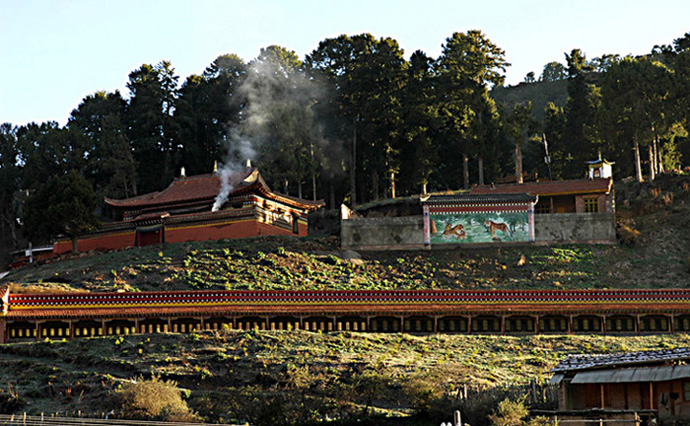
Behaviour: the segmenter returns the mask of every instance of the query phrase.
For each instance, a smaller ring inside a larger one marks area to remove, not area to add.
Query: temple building
[[[274,235],[306,236],[308,232],[307,214],[325,205],[322,201],[311,201],[273,192],[268,186],[256,168],[246,168],[228,175],[224,186],[222,174],[218,173],[177,178],[164,190],[126,199],[105,199],[105,211],[114,221],[103,225],[98,231],[78,237],[78,251],[105,250],[143,246],[168,242],[172,243]],[[72,251],[71,240],[58,240],[53,247],[54,255]],[[227,192],[227,197],[218,198],[221,192]]]

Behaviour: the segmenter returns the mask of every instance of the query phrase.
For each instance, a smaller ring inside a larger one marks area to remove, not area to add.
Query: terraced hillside
[[[207,421],[246,422],[253,424],[300,424],[328,421],[382,424],[381,415],[397,417],[390,423],[412,422],[440,424],[458,407],[472,426],[486,425],[486,416],[498,400],[517,390],[513,386],[546,379],[549,371],[565,354],[609,352],[687,346],[690,342],[688,335],[642,336],[495,336],[382,334],[233,331],[219,331],[187,334],[140,335],[0,345],[0,408],[5,412],[48,413],[70,411],[123,413],[117,389],[155,374],[163,380],[176,380],[196,418]],[[4,281],[16,291],[123,290],[128,291],[203,288],[253,289],[412,288],[636,288],[689,287],[688,257],[690,250],[689,177],[665,177],[652,184],[617,184],[620,231],[624,245],[602,246],[511,247],[422,252],[346,252],[339,250],[337,239],[285,239],[275,238],[169,245],[101,254],[86,254],[14,270]],[[460,396],[468,386],[470,399]],[[163,413],[154,418],[169,419]]]

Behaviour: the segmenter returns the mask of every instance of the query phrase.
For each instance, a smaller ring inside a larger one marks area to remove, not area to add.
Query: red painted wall
[[[205,224],[177,227],[165,226],[165,242],[174,243],[180,242],[243,238],[259,236],[290,235],[308,236],[308,225],[302,221],[298,222],[299,234],[294,234],[291,229],[286,229],[253,220],[245,220],[232,223],[216,224]],[[135,246],[136,232],[133,230],[128,232],[115,234],[109,234],[84,238],[79,238],[78,247],[79,252],[98,250],[106,251]],[[54,244],[53,252],[57,255],[72,252],[72,244],[70,240],[61,240]],[[145,242],[140,239],[140,245]]]
[[[245,221],[219,225],[207,224],[209,225],[194,226],[175,228],[166,227],[165,234],[165,241],[171,243],[180,242],[216,240],[230,238],[243,238],[257,236],[256,222],[252,221]]]
[[[96,250],[102,250],[102,251],[119,249],[126,247],[131,247],[135,245],[135,233],[133,229],[132,231],[114,234],[110,234],[81,238],[78,241],[78,251],[81,252]],[[72,244],[71,240],[61,240],[54,243],[53,249],[53,253],[57,255],[72,252]]]

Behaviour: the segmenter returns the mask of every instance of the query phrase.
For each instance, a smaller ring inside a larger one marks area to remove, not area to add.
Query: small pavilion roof
[[[529,195],[541,196],[568,195],[573,194],[600,193],[607,193],[611,191],[613,186],[613,180],[610,178],[598,178],[594,179],[566,180],[558,181],[528,182],[521,184],[514,183],[510,184],[489,185],[475,186],[469,193],[474,195],[485,194],[528,193]]]

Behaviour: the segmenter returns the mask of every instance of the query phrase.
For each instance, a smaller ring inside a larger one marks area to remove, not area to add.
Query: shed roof
[[[600,370],[580,372],[575,375],[571,382],[573,384],[598,383],[625,383],[648,382],[660,382],[686,378],[690,377],[690,365],[676,365],[672,366],[646,367],[639,367],[604,370]]]
[[[606,193],[610,192],[613,186],[613,180],[610,178],[597,178],[595,179],[565,180],[557,181],[533,182],[492,185],[474,186],[470,192],[472,194],[495,194],[518,193],[526,193],[539,196],[545,195],[549,196],[560,195],[598,193]]]
[[[690,347],[682,348],[647,351],[630,352],[606,355],[571,355],[559,363],[551,372],[581,371],[586,370],[603,369],[609,367],[619,367],[648,364],[649,365],[666,363],[678,360],[686,360],[690,359]]]

